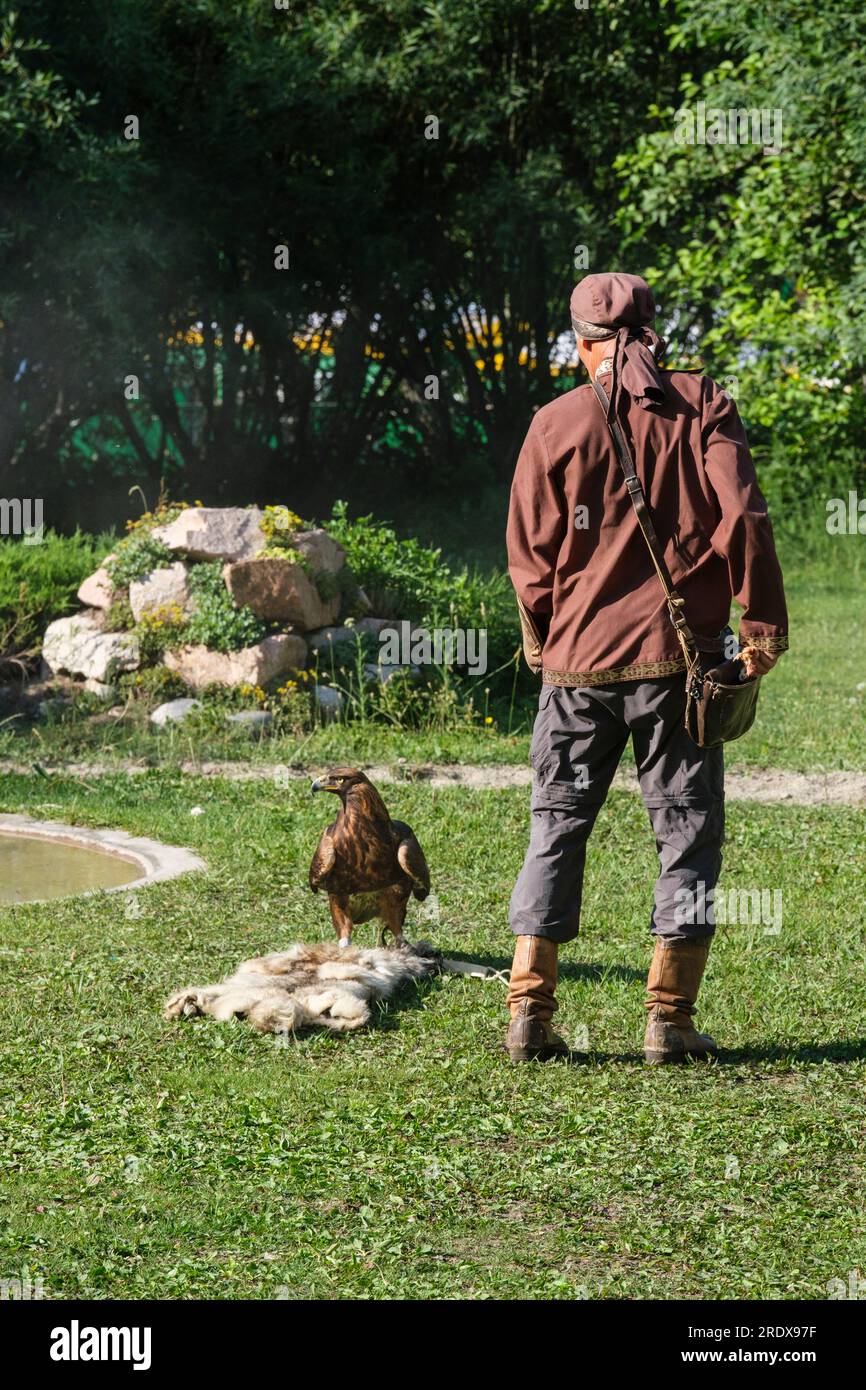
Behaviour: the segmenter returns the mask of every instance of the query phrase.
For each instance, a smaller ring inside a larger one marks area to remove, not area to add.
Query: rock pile
[[[343,586],[339,582],[346,563],[345,550],[323,529],[298,530],[291,535],[291,548],[277,553],[268,550],[263,511],[257,508],[186,508],[168,524],[154,528],[151,535],[167,549],[172,559],[129,584],[128,600],[134,622],[169,610],[180,621],[194,613],[196,600],[190,585],[190,572],[197,563],[221,562],[224,584],[235,602],[278,631],[243,649],[224,653],[193,642],[164,652],[163,663],[195,691],[211,684],[264,686],[308,666],[311,656],[329,646],[329,635],[335,631],[351,636],[351,629],[331,627],[341,615]],[[51,623],[43,636],[43,658],[50,672],[107,684],[140,664],[139,640],[133,631],[107,631],[107,611],[125,593],[114,588],[108,560],[81,584],[78,594],[84,611]],[[366,604],[362,591],[356,590],[355,610],[362,612]]]

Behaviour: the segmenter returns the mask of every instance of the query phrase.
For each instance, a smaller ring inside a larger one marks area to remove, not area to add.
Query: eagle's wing
[[[336,857],[335,844],[327,829],[322,835],[311,862],[309,874],[309,884],[312,891],[316,893],[322,885],[334,866]]]
[[[417,900],[422,901],[428,896],[430,889],[430,878],[429,869],[423,851],[412,830],[407,824],[399,821],[392,821],[391,826],[397,845],[398,864],[411,881],[413,894]]]

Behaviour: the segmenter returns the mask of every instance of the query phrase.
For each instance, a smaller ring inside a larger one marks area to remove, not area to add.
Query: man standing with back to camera
[[[649,286],[638,276],[610,273],[587,275],[572,293],[570,308],[580,361],[604,392],[601,403],[590,384],[573,389],[536,412],[515,468],[507,530],[509,571],[518,599],[526,660],[543,681],[530,753],[534,774],[529,848],[510,903],[510,923],[517,938],[508,999],[511,1019],[505,1046],[512,1060],[542,1059],[569,1052],[553,1029],[558,948],[578,935],[586,844],[630,735],[640,786],[657,842],[660,865],[651,922],[654,950],[648,981],[646,1059],[653,1062],[676,1062],[715,1054],[713,1039],[694,1030],[693,1014],[714,928],[706,899],[718,880],[724,831],[723,747],[700,748],[685,729],[685,662],[654,563],[639,526],[605,416],[619,423],[631,452],[664,558],[706,670],[721,659],[733,598],[743,609],[738,632],[748,677],[768,673],[787,646],[787,608],[772,531],[737,408],[724,390],[708,377],[660,367],[664,346],[654,329],[655,305]],[[682,913],[683,898],[690,898],[696,910]]]

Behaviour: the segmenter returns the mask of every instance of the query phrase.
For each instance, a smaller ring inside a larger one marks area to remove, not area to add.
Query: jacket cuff
[[[776,655],[789,650],[788,634],[773,635],[761,634],[751,634],[740,626],[739,638],[741,647],[748,646],[772,655]]]

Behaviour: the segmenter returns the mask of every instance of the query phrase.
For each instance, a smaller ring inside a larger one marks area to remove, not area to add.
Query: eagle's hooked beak
[[[327,774],[314,780],[311,785],[311,794],[322,791],[329,792],[335,792],[340,789]]]

